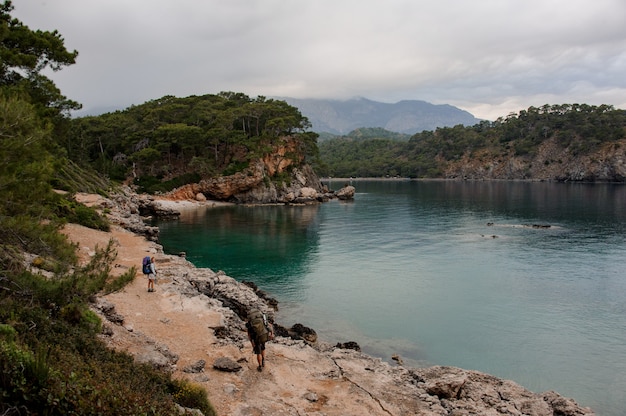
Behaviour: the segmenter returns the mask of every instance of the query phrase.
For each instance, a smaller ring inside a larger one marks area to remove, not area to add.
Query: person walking
[[[253,309],[249,312],[246,324],[247,333],[253,349],[253,353],[256,354],[258,365],[257,369],[260,373],[265,366],[265,344],[269,339],[273,338],[273,333],[265,315],[256,309]]]
[[[155,258],[151,256],[149,267],[150,272],[148,275],[148,292],[155,292],[154,285],[156,278],[157,272],[155,262]]]

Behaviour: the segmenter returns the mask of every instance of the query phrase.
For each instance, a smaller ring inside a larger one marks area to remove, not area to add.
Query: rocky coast
[[[108,216],[112,226],[110,232],[95,231],[73,224],[66,225],[65,234],[76,243],[81,258],[87,261],[98,247],[105,247],[111,239],[118,253],[111,274],[121,274],[134,267],[138,270],[135,280],[121,291],[100,297],[92,305],[104,322],[101,338],[112,348],[130,353],[137,360],[171,372],[176,377],[186,378],[204,387],[219,415],[464,415],[594,415],[593,411],[552,391],[540,393],[531,392],[512,381],[499,379],[488,374],[451,367],[412,368],[403,366],[399,358],[394,365],[360,352],[356,344],[338,345],[317,340],[314,332],[303,326],[284,328],[276,321],[277,337],[267,344],[267,363],[262,372],[257,372],[255,358],[245,332],[244,313],[251,307],[261,308],[272,318],[276,303],[256,287],[236,280],[219,271],[195,267],[181,255],[166,254],[158,243],[158,230],[145,224],[145,216],[151,213],[175,217],[181,210],[215,206],[219,202],[175,201],[136,195],[128,189],[106,198],[96,195],[78,194],[77,200],[100,210]],[[156,292],[147,292],[147,284],[138,266],[145,255],[155,256],[158,270]]]

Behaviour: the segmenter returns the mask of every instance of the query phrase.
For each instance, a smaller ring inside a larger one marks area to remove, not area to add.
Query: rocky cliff
[[[556,139],[550,139],[543,142],[533,154],[515,156],[512,151],[509,155],[492,154],[487,150],[482,150],[473,154],[465,154],[460,160],[452,162],[441,162],[444,166],[444,177],[450,179],[461,179],[484,180],[494,179],[503,180],[548,180],[565,182],[570,181],[601,182],[624,182],[626,178],[626,139],[616,142],[605,143],[590,153],[584,154],[577,154],[569,148],[564,148],[558,145]]]
[[[172,191],[165,195],[166,198],[174,200],[204,200],[208,199],[246,204],[295,203],[302,203],[313,202],[331,197],[311,167],[306,165],[291,169],[288,180],[275,181],[271,179],[268,172],[272,167],[263,160],[259,159],[248,168],[233,175],[204,179],[197,183],[187,184]]]
[[[278,140],[271,150],[262,157],[251,161],[246,169],[231,175],[206,178],[197,183],[185,185],[172,191],[166,195],[169,199],[180,200],[201,200],[208,199],[238,203],[255,204],[282,203],[303,203],[323,199],[328,190],[324,188],[321,182],[311,167],[305,163],[300,141],[294,137],[286,136]]]

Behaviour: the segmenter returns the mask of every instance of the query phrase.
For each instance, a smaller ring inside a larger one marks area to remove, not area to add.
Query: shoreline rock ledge
[[[122,291],[98,298],[92,308],[104,320],[102,340],[113,348],[126,351],[138,360],[172,372],[174,377],[185,377],[203,386],[219,415],[426,415],[500,415],[567,416],[595,415],[593,411],[553,391],[534,393],[514,382],[476,371],[444,366],[412,368],[391,364],[348,347],[279,334],[267,344],[267,363],[262,373],[256,370],[256,361],[246,336],[244,314],[251,307],[261,308],[274,320],[274,303],[255,287],[236,280],[219,271],[196,267],[181,256],[164,254],[162,247],[155,242],[134,236],[144,244],[143,251],[155,255],[159,271],[156,293],[147,293],[144,280],[140,276]],[[110,199],[94,201],[93,206],[106,207],[109,217],[119,230],[128,233],[122,226],[135,223],[115,210],[127,207],[118,197],[115,203]],[[135,261],[132,251],[122,246],[128,265]],[[119,259],[116,268],[125,269],[123,259]]]

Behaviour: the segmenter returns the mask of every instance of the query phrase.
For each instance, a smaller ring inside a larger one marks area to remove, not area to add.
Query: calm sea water
[[[167,252],[187,251],[188,259],[200,267],[222,270],[236,279],[253,281],[280,301],[277,321],[286,326],[299,322],[315,329],[322,340],[334,342],[357,341],[367,353],[388,360],[395,353],[414,366],[438,364],[478,370],[513,380],[534,391],[554,390],[594,409],[599,415],[616,416],[626,414],[626,185],[483,182],[354,181],[357,193],[353,202],[332,201],[318,206],[218,207],[185,212],[180,220],[160,223],[161,242]],[[339,189],[345,183],[331,182],[331,189]]]

